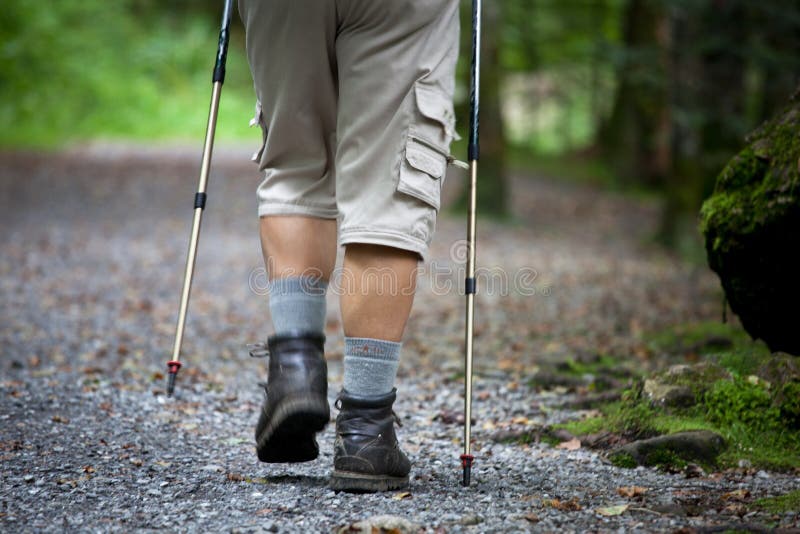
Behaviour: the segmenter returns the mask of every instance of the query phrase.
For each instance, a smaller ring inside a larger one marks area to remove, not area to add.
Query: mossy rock
[[[695,405],[698,400],[702,399],[705,392],[716,382],[720,380],[731,380],[732,376],[726,369],[712,362],[703,362],[693,365],[672,365],[668,370],[655,374],[643,382],[642,393],[655,407],[674,408],[685,408]]]
[[[706,430],[696,430],[676,433],[652,438],[635,441],[620,447],[610,453],[612,463],[620,467],[626,467],[636,465],[661,466],[675,468],[684,467],[687,462],[696,462],[706,465],[714,465],[719,454],[725,450],[726,443],[723,437],[713,432]]]
[[[745,148],[731,160],[718,177],[713,195],[703,203],[700,215],[700,227],[703,234],[710,267],[718,274],[731,308],[739,317],[744,327],[753,338],[764,340],[771,350],[800,355],[800,336],[797,330],[797,306],[800,301],[800,176],[800,90],[784,110],[750,135]]]

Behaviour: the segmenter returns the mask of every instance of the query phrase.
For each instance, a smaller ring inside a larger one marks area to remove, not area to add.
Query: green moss
[[[800,466],[800,383],[786,368],[794,361],[787,355],[784,361],[771,355],[762,343],[753,343],[739,326],[703,323],[695,325],[684,325],[646,337],[651,346],[666,352],[682,352],[693,346],[700,348],[693,353],[703,361],[723,367],[725,378],[709,377],[703,393],[697,397],[700,401],[696,406],[667,412],[663,408],[652,406],[649,399],[643,394],[641,381],[623,393],[621,400],[599,406],[602,416],[564,423],[558,426],[580,436],[605,430],[622,434],[633,440],[691,430],[709,430],[722,436],[730,446],[718,457],[719,467],[734,467],[745,458],[757,469],[790,470]],[[728,350],[720,350],[718,345],[705,342],[716,337],[730,340]],[[664,457],[652,461],[667,465],[675,465],[671,458]],[[777,377],[786,377],[785,382],[763,373],[765,369]],[[761,372],[762,378],[755,377]]]
[[[592,417],[580,420],[576,420],[556,425],[554,425],[554,428],[562,428],[568,431],[574,435],[587,435],[597,433],[606,429],[607,422],[606,418],[602,416]]]
[[[626,453],[620,453],[613,455],[610,459],[613,465],[623,468],[635,468],[638,464],[634,458],[630,454]]]
[[[644,464],[649,466],[653,466],[669,470],[679,470],[685,468],[688,462],[674,451],[666,448],[661,449],[657,449],[649,453],[645,459]]]
[[[800,510],[800,490],[796,490],[783,495],[773,497],[763,498],[756,501],[755,506],[768,512],[779,514],[792,511],[796,512]]]
[[[793,381],[783,385],[781,389],[780,401],[778,407],[781,416],[793,429],[800,430],[800,382]]]
[[[754,383],[746,379],[737,378],[733,381],[721,381],[714,383],[707,393],[703,403],[706,407],[708,419],[722,426],[730,427],[740,425],[761,431],[777,428],[782,425],[780,409],[773,405],[772,395],[764,383]]]
[[[619,358],[609,355],[604,354],[599,356],[596,360],[589,362],[583,362],[573,359],[569,359],[564,363],[565,369],[568,373],[580,376],[587,374],[599,374],[603,373],[615,376],[629,376],[631,372],[624,366],[624,362]]]
[[[800,138],[797,134],[800,112],[795,109],[783,113],[780,118],[767,123],[750,137],[750,144],[729,162],[718,177],[714,194],[702,205],[700,230],[706,236],[709,252],[721,253],[739,244],[736,237],[751,234],[771,220],[782,218],[785,212],[796,204],[798,190],[793,187],[787,188],[785,184],[795,185],[798,181],[796,162],[800,154]]]
[[[680,354],[689,350],[698,351],[702,354],[708,354],[727,351],[732,347],[751,348],[753,344],[748,335],[740,326],[730,323],[722,323],[718,321],[705,321],[700,322],[676,325],[657,332],[646,334],[644,340],[649,349],[657,353]],[[765,347],[764,352],[768,353]]]

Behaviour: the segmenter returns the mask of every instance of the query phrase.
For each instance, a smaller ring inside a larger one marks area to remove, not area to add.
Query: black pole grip
[[[218,44],[218,49],[212,79],[212,83],[224,83],[225,75],[225,70],[230,34],[229,30],[232,11],[233,9],[232,0],[225,0],[225,4]]]
[[[479,96],[480,90],[480,52],[481,30],[481,0],[473,0],[472,5],[472,49],[471,64],[470,97],[469,133],[468,150],[468,161],[476,161],[479,159],[479,112],[480,100]]]

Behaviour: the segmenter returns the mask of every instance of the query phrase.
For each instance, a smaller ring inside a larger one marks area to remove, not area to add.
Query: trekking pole
[[[174,391],[177,374],[182,365],[179,359],[183,339],[189,300],[203,211],[206,203],[206,190],[211,162],[218,111],[221,91],[225,76],[225,68],[229,37],[229,30],[233,7],[233,0],[225,0],[221,27],[219,35],[218,47],[212,79],[212,94],[204,146],[198,189],[194,198],[194,215],[185,270],[172,357],[167,363],[168,371],[167,395],[171,397]]]
[[[467,271],[465,281],[466,307],[465,363],[464,432],[464,451],[460,458],[462,463],[463,473],[462,486],[470,486],[471,470],[474,458],[471,452],[471,421],[472,387],[473,337],[474,299],[476,291],[475,269],[476,239],[476,202],[477,170],[479,155],[479,96],[480,74],[481,0],[472,0],[472,44],[468,157],[470,174],[468,210],[467,247]]]

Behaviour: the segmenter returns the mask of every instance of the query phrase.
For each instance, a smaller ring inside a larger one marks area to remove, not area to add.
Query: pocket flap
[[[444,156],[410,136],[406,143],[405,154],[400,169],[399,181],[397,187],[398,191],[414,197],[426,203],[438,211],[440,204],[440,194],[446,168],[446,160]]]
[[[427,174],[433,179],[437,179],[442,177],[446,169],[446,160],[444,156],[420,143],[410,137],[407,143],[405,156],[407,161],[412,167]]]

